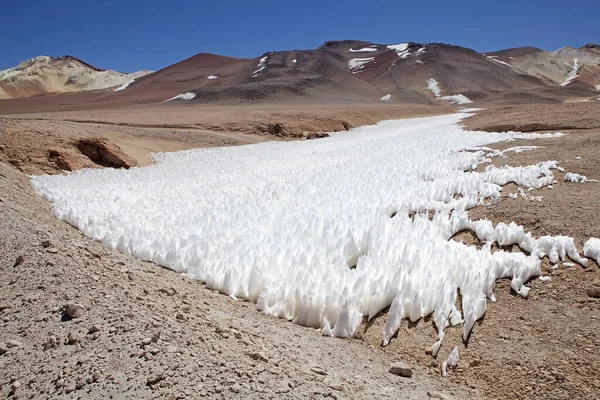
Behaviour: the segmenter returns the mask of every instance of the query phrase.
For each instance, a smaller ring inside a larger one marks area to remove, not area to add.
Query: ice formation
[[[410,52],[408,43],[402,43],[400,44],[392,45],[388,45],[387,48],[396,52],[399,58],[404,59],[405,59],[411,56],[415,56],[421,54],[425,52],[426,48],[425,46],[421,47],[414,52],[412,53]]]
[[[180,94],[179,94],[171,98],[164,101],[165,102],[166,102],[179,99],[187,101],[194,99],[196,96],[196,94],[192,92],[188,92]]]
[[[135,79],[133,79],[127,82],[115,89],[114,88],[114,92],[125,90],[127,87],[135,81]]]
[[[352,52],[373,52],[379,50],[375,47],[369,47],[365,48],[357,49],[350,48],[349,51]]]
[[[380,100],[383,101],[389,101],[391,98],[391,94],[388,94],[382,97],[381,98]]]
[[[600,239],[596,238],[590,238],[584,245],[584,256],[595,260],[598,265],[600,265]]]
[[[459,359],[459,350],[458,346],[455,346],[452,351],[448,358],[442,363],[441,370],[442,375],[444,378],[447,374],[447,368],[448,366],[452,367],[456,367],[458,365]]]
[[[214,75],[210,75],[206,78],[209,80],[211,80],[219,78],[219,76]]]
[[[252,77],[255,77],[259,75],[261,71],[263,71],[267,66],[267,62],[268,56],[263,56],[259,61],[254,72],[253,71]]]
[[[495,301],[493,291],[497,278],[511,278],[511,287],[523,297],[529,292],[525,282],[541,273],[541,258],[547,255],[553,264],[568,257],[584,265],[588,262],[577,254],[572,237],[534,237],[519,225],[470,220],[466,209],[500,199],[502,186],[511,181],[524,188],[540,188],[551,184],[556,161],[521,167],[489,167],[482,173],[471,169],[490,160],[483,145],[521,138],[552,137],[557,135],[463,131],[456,123],[466,114],[459,114],[385,122],[340,133],[319,141],[273,142],[245,146],[202,149],[158,154],[155,166],[125,170],[109,169],[76,171],[65,175],[33,177],[32,186],[53,204],[55,215],[107,246],[188,275],[225,294],[252,301],[261,312],[307,326],[321,328],[324,334],[342,337],[354,337],[364,317],[372,318],[389,307],[382,339],[386,345],[397,332],[402,319],[417,320],[431,314],[438,332],[435,353],[439,350],[446,326],[462,324],[464,339],[486,311],[487,300]],[[480,248],[452,240],[454,234],[471,229],[483,244]],[[494,242],[501,246],[516,244],[528,254],[492,249]]]
[[[598,182],[598,180],[594,179],[589,179],[585,176],[575,173],[566,173],[564,177],[564,181],[567,182],[583,183],[586,182]]]
[[[353,70],[353,73],[359,72],[362,68],[363,69],[366,64],[374,60],[374,57],[368,57],[366,58],[356,58],[349,60],[348,65],[349,69]]]

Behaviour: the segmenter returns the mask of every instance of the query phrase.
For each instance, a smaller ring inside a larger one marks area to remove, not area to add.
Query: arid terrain
[[[467,345],[461,347],[459,366],[442,379],[439,366],[452,350],[444,345],[436,360],[425,352],[436,336],[428,318],[413,324],[403,322],[397,339],[381,348],[381,333],[386,314],[364,323],[356,339],[324,338],[320,331],[267,317],[255,309],[254,304],[223,296],[179,274],[107,248],[83,236],[78,230],[54,218],[49,204],[33,192],[27,174],[60,173],[59,158],[75,168],[102,167],[81,152],[77,145],[82,138],[105,138],[132,165],[149,165],[149,153],[200,147],[237,145],[269,140],[302,140],[307,134],[341,130],[393,118],[421,116],[454,112],[446,106],[310,106],[306,105],[227,107],[188,105],[3,116],[0,120],[0,311],[0,394],[14,398],[260,398],[555,399],[600,399],[600,301],[590,289],[600,287],[600,268],[592,261],[587,269],[577,265],[553,270],[546,259],[542,267],[552,282],[530,281],[531,293],[526,300],[510,292],[509,281],[499,281],[495,290],[498,303],[489,303],[486,317],[477,323]],[[593,179],[600,179],[600,103],[589,102],[490,108],[462,121],[471,130],[563,131],[566,137],[517,142],[545,147],[492,160],[495,165],[527,165],[554,159],[568,172],[576,172]],[[521,224],[535,235],[573,235],[579,250],[589,237],[600,237],[600,183],[564,183],[562,172],[554,171],[556,184],[531,194],[545,196],[542,202],[507,198],[516,188],[511,183],[505,187],[506,194],[499,203],[470,210],[471,217]],[[389,364],[402,359],[413,369],[413,378],[402,378],[388,373]],[[447,329],[446,340],[460,341],[461,327]],[[468,234],[454,239],[475,242]],[[512,146],[514,142],[493,146],[500,149]]]

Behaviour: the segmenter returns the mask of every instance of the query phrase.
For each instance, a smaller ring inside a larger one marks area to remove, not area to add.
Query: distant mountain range
[[[422,104],[447,102],[458,104],[477,102],[503,104],[563,101],[570,98],[597,98],[600,87],[600,47],[591,43],[580,48],[567,47],[551,52],[531,47],[516,48],[482,54],[467,48],[439,43],[423,44],[413,42],[387,45],[351,40],[324,42],[318,49],[269,52],[251,60],[201,53],[155,72],[145,71],[128,74],[99,69],[71,56],[54,58],[40,57],[22,63],[17,67],[0,72],[0,98],[13,100],[0,101],[0,112],[8,113],[31,109],[75,109],[85,107],[99,107],[166,102],[235,103],[280,101],[303,99],[329,101],[378,101]],[[48,94],[78,92],[56,96]]]

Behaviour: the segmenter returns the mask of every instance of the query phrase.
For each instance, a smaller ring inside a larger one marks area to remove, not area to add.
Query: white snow
[[[378,50],[377,48],[373,47],[366,47],[368,48],[354,49],[350,48],[349,51],[352,52],[373,52]]]
[[[265,56],[260,59],[254,72],[253,73],[252,77],[255,77],[259,75],[261,71],[263,71],[267,66],[267,62],[268,56]]]
[[[440,98],[453,104],[469,104],[473,102],[467,97],[461,94],[452,95],[446,96],[441,96],[441,92],[438,81],[433,78],[431,78],[427,81],[428,85],[428,89],[433,93],[435,97]]]
[[[125,90],[127,87],[135,81],[135,79],[131,79],[133,80],[128,81],[114,90],[114,92]]]
[[[297,63],[297,59],[293,59],[292,61],[293,63]]]
[[[431,314],[438,334],[434,348],[439,351],[446,326],[462,324],[463,338],[468,336],[475,322],[485,314],[488,301],[495,301],[494,290],[496,279],[511,278],[511,288],[524,297],[528,294],[527,280],[541,274],[541,258],[547,256],[553,264],[567,257],[584,265],[588,261],[579,257],[572,238],[563,236],[534,238],[519,225],[469,219],[468,208],[500,200],[502,185],[512,182],[523,188],[541,188],[553,182],[552,162],[520,167],[490,167],[481,173],[469,169],[488,160],[485,150],[461,151],[508,140],[557,137],[545,134],[465,132],[457,124],[466,114],[458,114],[383,122],[374,126],[362,127],[317,141],[271,142],[245,146],[189,150],[155,155],[156,165],[141,168],[80,170],[64,175],[33,177],[32,186],[53,205],[55,215],[107,246],[185,274],[227,295],[255,302],[258,311],[322,330],[325,335],[348,337],[355,336],[364,317],[372,318],[389,307],[382,340],[386,345],[398,331],[402,318],[414,321]],[[452,240],[453,235],[469,228],[486,244],[479,248]],[[517,244],[526,252],[518,253],[491,249],[495,245]]]
[[[408,43],[399,43],[401,44],[389,45],[388,44],[387,48],[395,51],[399,53],[403,52],[407,50],[409,45]]]
[[[448,358],[442,363],[441,369],[442,375],[443,377],[447,376],[447,368],[448,366],[455,367],[458,365],[459,359],[459,350],[458,346],[455,346],[452,351]]]
[[[513,66],[503,61],[499,60],[496,57],[498,56],[487,56],[487,58],[491,59],[491,60],[496,62],[502,64],[511,68],[513,68]]]
[[[457,94],[457,95],[446,96],[442,96],[441,99],[449,102],[453,104],[469,104],[473,102],[467,97],[461,94]]]
[[[206,78],[210,80],[211,80],[219,78],[219,76],[214,75],[210,75]]]
[[[383,101],[389,101],[391,98],[391,94],[388,94],[382,97],[381,98],[380,100]]]
[[[580,183],[589,182],[598,182],[598,180],[594,179],[589,179],[585,176],[575,173],[566,173],[564,177],[564,181],[567,182],[576,182]]]
[[[597,262],[596,263],[600,265],[600,239],[596,238],[590,238],[584,245],[584,255],[589,258],[593,259]]]
[[[431,78],[427,81],[429,90],[433,93],[435,97],[440,97],[441,95],[441,91],[439,87],[439,85],[436,79],[432,78]]]
[[[565,86],[572,82],[574,79],[578,77],[579,67],[579,62],[578,58],[574,57],[573,64],[571,72],[569,74],[561,85],[561,86]]]
[[[553,279],[549,276],[539,276],[539,278],[538,279],[543,282],[548,282],[552,280]]]
[[[425,46],[422,47],[413,53],[410,52],[408,43],[403,43],[399,44],[393,45],[388,45],[387,48],[392,50],[396,52],[399,58],[403,59],[407,58],[411,56],[415,56],[421,54],[426,51],[425,50]]]
[[[355,72],[353,73],[355,73],[364,68],[365,65],[374,60],[374,57],[370,57],[366,58],[356,58],[349,60],[348,65],[349,68]]]
[[[165,102],[166,102],[179,99],[183,100],[188,101],[196,97],[196,94],[192,92],[188,92],[180,94],[179,94],[169,99],[164,101]]]

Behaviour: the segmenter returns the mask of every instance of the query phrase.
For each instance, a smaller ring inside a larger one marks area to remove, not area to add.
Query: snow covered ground
[[[120,86],[118,88],[114,89],[115,92],[125,90],[128,86],[134,82],[135,82],[135,79],[131,79]]]
[[[194,99],[196,96],[196,94],[192,92],[184,92],[186,93],[179,94],[171,98],[164,101],[165,102],[166,102],[179,99],[187,101]]]
[[[494,201],[501,196],[501,186],[512,181],[524,188],[540,188],[552,184],[556,161],[521,167],[490,167],[480,173],[471,170],[488,159],[485,145],[511,139],[559,136],[538,134],[465,132],[456,124],[465,114],[452,115],[384,122],[312,141],[274,142],[245,146],[202,149],[155,155],[158,163],[146,168],[86,170],[61,175],[33,177],[32,184],[39,193],[52,202],[57,217],[79,228],[83,233],[109,246],[188,275],[223,293],[255,302],[260,311],[307,326],[322,328],[324,334],[347,337],[355,335],[364,316],[371,318],[390,306],[382,336],[386,345],[398,330],[401,319],[416,320],[431,313],[439,335],[433,351],[437,353],[447,325],[463,324],[463,334],[466,338],[476,320],[485,314],[487,301],[495,301],[493,290],[497,278],[511,278],[511,287],[522,296],[528,296],[527,279],[541,275],[540,258],[547,254],[554,264],[566,256],[584,265],[570,237],[533,237],[517,225],[470,220],[466,209],[480,203]],[[454,233],[470,228],[485,243],[480,249],[452,240]],[[491,249],[492,244],[517,244],[531,255]]]

